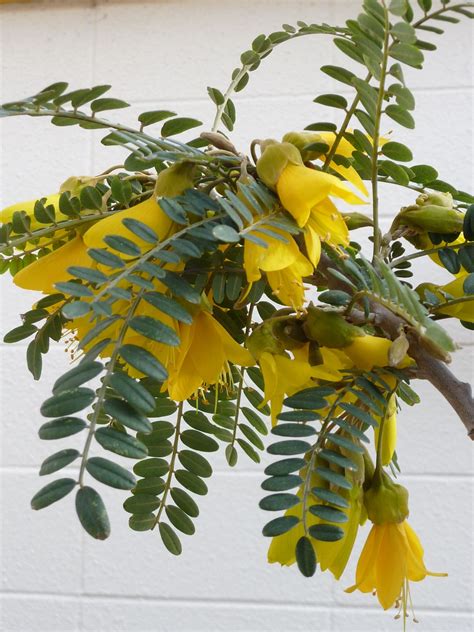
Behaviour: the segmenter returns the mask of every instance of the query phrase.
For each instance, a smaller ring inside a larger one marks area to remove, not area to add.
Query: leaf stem
[[[106,374],[103,379],[101,387],[98,392],[93,414],[88,431],[88,435],[83,450],[78,481],[79,486],[82,487],[84,482],[85,469],[90,448],[99,417],[103,402],[104,402],[109,380],[115,368],[116,363],[124,337],[128,329],[129,324],[142,298],[144,290],[140,290],[133,302],[123,323],[107,366]]]
[[[163,492],[160,502],[160,506],[157,515],[156,519],[152,527],[153,530],[159,523],[160,518],[165,507],[168,494],[171,487],[171,483],[174,472],[174,467],[178,451],[178,446],[180,435],[180,430],[183,412],[183,402],[180,402],[178,407],[175,434],[172,450],[172,455],[170,460],[168,473]]]

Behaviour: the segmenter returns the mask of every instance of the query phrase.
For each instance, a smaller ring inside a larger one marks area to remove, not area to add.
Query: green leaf
[[[197,505],[190,495],[182,489],[174,487],[170,489],[170,494],[172,498],[176,504],[178,506],[190,516],[193,517],[197,517],[199,514],[199,509]]]
[[[98,210],[102,210],[102,196],[98,189],[91,186],[87,186],[82,188],[80,192],[80,200],[82,205],[84,209]]]
[[[178,537],[171,527],[165,523],[159,523],[159,529],[160,535],[164,544],[168,551],[174,555],[180,555],[182,551],[181,543]]]
[[[194,525],[192,521],[184,511],[178,507],[169,504],[166,508],[166,513],[172,525],[187,535],[192,535],[195,533],[195,529]]]
[[[241,448],[253,462],[258,463],[260,463],[260,457],[259,455],[248,442],[240,438],[237,438],[237,442],[238,444]]]
[[[130,328],[138,333],[151,340],[169,345],[170,346],[177,346],[181,343],[173,329],[154,318],[147,316],[135,316],[129,323]]]
[[[208,491],[207,485],[197,476],[191,472],[186,470],[178,469],[180,470],[176,470],[174,474],[177,481],[184,487],[190,491],[196,494],[201,495],[206,495]]]
[[[125,457],[131,458],[140,459],[148,455],[147,447],[140,441],[126,434],[110,428],[99,428],[95,433],[95,437],[99,444],[105,449]]]
[[[388,9],[392,14],[399,16],[403,16],[407,12],[408,8],[407,0],[391,0]]]
[[[280,436],[297,437],[302,437],[313,436],[317,433],[314,428],[310,426],[305,424],[291,423],[283,423],[273,427],[271,431],[274,435]]]
[[[162,126],[161,131],[161,136],[166,137],[176,135],[184,132],[188,130],[196,127],[202,125],[202,122],[192,118],[178,117],[168,121]]]
[[[106,509],[101,497],[93,488],[86,486],[79,489],[76,495],[76,511],[83,528],[95,539],[103,540],[109,537],[110,533],[110,524]]]
[[[209,87],[208,86],[207,91],[212,101],[217,105],[222,105],[225,101],[224,96],[221,91],[216,88]]]
[[[133,489],[136,483],[135,477],[127,470],[121,466],[107,459],[100,457],[90,457],[86,463],[86,468],[89,474],[99,481],[114,488],[128,490]]]
[[[406,171],[399,165],[395,163],[388,160],[383,160],[378,163],[380,171],[382,172],[382,174],[390,177],[396,182],[404,186],[408,185],[410,180],[408,175]]]
[[[149,494],[137,494],[126,499],[123,504],[123,508],[130,513],[146,514],[151,512],[158,508],[160,504],[160,499],[153,495]]]
[[[285,476],[277,476],[271,477],[263,481],[261,485],[262,489],[266,491],[278,492],[285,491],[292,489],[298,486],[303,482],[301,477],[297,475],[289,475]]]
[[[309,507],[310,513],[328,522],[339,523],[343,523],[347,522],[348,518],[347,514],[337,509],[330,507],[326,505],[313,505]]]
[[[284,405],[293,408],[297,408],[309,410],[323,408],[327,405],[325,400],[320,396],[320,392],[318,388],[309,388],[303,390],[292,396],[288,397],[284,400]]]
[[[401,62],[413,67],[420,67],[424,61],[424,57],[420,50],[416,46],[409,44],[400,42],[393,45],[390,49],[390,56],[396,59]]]
[[[88,255],[96,261],[101,264],[111,268],[123,268],[125,265],[123,261],[116,255],[104,249],[92,248],[88,250]]]
[[[95,392],[89,388],[80,387],[75,389],[63,391],[47,399],[42,405],[40,409],[41,414],[45,417],[57,417],[71,414],[87,408],[95,399]]]
[[[312,544],[309,538],[302,536],[298,541],[296,545],[295,554],[298,567],[303,576],[308,577],[312,577],[316,571],[316,555]]]
[[[54,284],[55,288],[61,292],[68,295],[76,297],[90,297],[94,295],[91,289],[84,285],[75,281],[68,281],[66,282],[59,282]]]
[[[166,380],[168,375],[164,366],[148,351],[142,347],[130,344],[126,344],[121,347],[119,352],[123,360],[142,373],[160,382]]]
[[[333,78],[347,85],[352,86],[352,81],[355,76],[352,72],[344,68],[330,65],[326,65],[321,67],[321,71]]]
[[[206,478],[212,476],[212,468],[209,462],[201,455],[195,452],[188,450],[181,450],[178,454],[179,460],[184,467],[195,475]]]
[[[404,162],[413,160],[413,155],[410,149],[406,146],[400,143],[391,141],[384,144],[381,148],[381,152],[390,159]]]
[[[247,407],[241,407],[241,411],[252,426],[259,432],[263,435],[267,435],[268,431],[267,427],[263,419],[255,412],[251,409]]]
[[[230,226],[222,224],[219,224],[213,228],[212,232],[214,236],[221,241],[227,243],[236,243],[240,241],[240,235],[235,229]]]
[[[443,265],[451,274],[455,274],[459,273],[461,266],[457,253],[453,250],[448,247],[438,250],[438,255]]]
[[[348,501],[337,493],[333,492],[326,488],[316,487],[311,490],[312,493],[319,498],[324,501],[345,509],[350,506]]]
[[[352,460],[338,452],[332,450],[324,449],[319,453],[319,457],[331,463],[333,463],[339,466],[352,471],[357,471],[358,467]]]
[[[401,125],[410,129],[414,129],[415,125],[415,121],[410,113],[399,105],[391,104],[385,107],[385,112],[388,116]]]
[[[141,383],[121,372],[116,372],[111,375],[109,379],[109,383],[116,392],[122,397],[134,408],[140,412],[147,413],[151,413],[155,407],[155,399]]]
[[[158,458],[149,458],[138,462],[134,465],[133,470],[138,476],[147,477],[161,477],[169,471],[169,466],[168,462],[164,459]]]
[[[39,471],[40,476],[47,475],[59,470],[67,466],[80,456],[79,451],[74,449],[65,449],[55,453],[44,460]]]
[[[289,531],[301,521],[297,516],[293,516],[282,516],[274,519],[267,523],[263,528],[262,532],[265,537],[273,537],[284,534]]]
[[[325,480],[334,485],[342,488],[350,490],[352,488],[352,484],[343,476],[326,468],[317,467],[315,471],[318,474]]]
[[[355,61],[364,65],[365,65],[360,49],[352,42],[345,39],[339,38],[335,38],[333,41],[336,46],[346,55]]]
[[[164,110],[154,110],[145,112],[139,115],[138,119],[143,127],[162,121],[162,120],[176,116],[175,112]]]
[[[201,432],[196,430],[186,430],[181,433],[181,441],[187,446],[195,450],[205,452],[210,452],[217,451],[219,447],[218,443],[215,440]]]
[[[104,111],[129,107],[130,104],[122,100],[113,98],[100,98],[93,101],[90,105],[91,110],[95,113]]]
[[[467,208],[465,216],[463,222],[463,233],[466,241],[474,241],[474,203]]]
[[[154,496],[158,496],[163,492],[165,487],[165,483],[161,477],[155,477],[149,476],[138,481],[136,485],[132,491],[133,494],[146,494]]]
[[[164,295],[158,292],[148,292],[143,295],[144,300],[151,304],[159,310],[177,320],[186,324],[191,324],[193,319],[191,314],[177,302],[171,298]]]
[[[284,459],[271,464],[265,468],[264,473],[269,476],[285,476],[295,471],[300,470],[308,464],[304,458],[287,458],[289,459]]]
[[[291,455],[304,453],[311,449],[311,445],[307,442],[299,440],[288,440],[279,442],[271,445],[267,448],[267,453],[275,455]]]
[[[339,434],[332,433],[328,438],[328,442],[333,443],[345,449],[358,454],[362,454],[365,450],[361,446],[355,443],[350,439],[342,436]],[[355,428],[352,425],[348,424],[351,428]],[[364,437],[366,440],[368,439]]]
[[[3,342],[8,343],[12,343],[20,341],[29,337],[38,331],[38,328],[35,326],[30,324],[26,324],[17,327],[8,332],[3,338]]]
[[[343,97],[339,95],[335,94],[324,94],[315,98],[313,102],[323,105],[340,109],[346,110],[348,106],[347,100]]]
[[[410,167],[413,174],[412,181],[422,184],[427,184],[437,179],[438,173],[434,168],[428,165],[416,165]]]
[[[342,529],[333,525],[320,524],[309,527],[309,532],[312,537],[317,540],[329,542],[334,542],[341,539],[345,536],[343,529]]]
[[[392,35],[398,39],[402,42],[406,44],[414,44],[417,39],[415,28],[407,22],[399,22],[392,26],[391,31]]]
[[[101,362],[84,362],[70,370],[57,379],[53,387],[53,392],[55,395],[64,391],[70,390],[98,376],[104,368]]]
[[[289,509],[293,507],[301,502],[300,498],[296,494],[282,493],[276,493],[265,497],[260,501],[259,506],[262,509],[268,511],[274,511],[285,510]]]
[[[40,344],[35,341],[37,340],[32,340],[29,344],[27,348],[27,365],[30,372],[35,380],[39,380],[41,376],[42,370],[42,359],[41,348]]]
[[[77,483],[74,479],[68,478],[63,478],[54,481],[41,488],[33,497],[31,501],[31,506],[35,511],[46,507],[61,499],[71,492]]]
[[[238,460],[238,452],[234,445],[230,444],[226,446],[225,453],[226,460],[229,466],[233,467],[237,464]]]
[[[129,526],[132,530],[140,532],[150,530],[154,527],[156,521],[156,517],[152,512],[147,514],[133,514],[129,519]]]
[[[41,426],[38,432],[40,439],[47,440],[54,440],[63,438],[77,433],[84,429],[87,425],[85,421],[79,418],[73,417],[62,417],[64,418],[55,419],[45,423]]]
[[[131,240],[125,237],[117,235],[108,235],[102,239],[109,247],[119,252],[128,256],[135,257],[139,256],[141,253],[141,249]]]

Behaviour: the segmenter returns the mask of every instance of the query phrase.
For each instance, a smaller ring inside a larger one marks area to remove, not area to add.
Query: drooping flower
[[[56,283],[69,280],[74,277],[67,271],[70,266],[85,266],[90,267],[96,265],[87,253],[87,248],[83,240],[82,236],[78,234],[74,238],[50,253],[38,259],[19,271],[14,277],[13,280],[16,285],[24,289],[39,291],[47,294],[56,292],[55,287]]]
[[[182,401],[188,398],[204,385],[212,385],[220,382],[225,383],[229,368],[229,362],[241,366],[250,366],[255,362],[249,351],[237,343],[222,325],[207,310],[203,309],[194,315],[192,324],[179,323],[177,331],[181,342],[170,362],[164,363],[168,371],[168,379],[164,386],[168,390],[170,397],[176,401]]]
[[[263,352],[258,359],[264,379],[264,400],[261,404],[271,401],[271,413],[273,426],[277,423],[277,416],[281,411],[285,396],[290,396],[308,386],[314,385],[313,379],[319,379],[331,381],[340,379],[340,372],[324,364],[312,366],[307,359],[293,359],[284,355],[274,355],[268,352]]]
[[[32,231],[45,227],[45,225],[37,220],[34,215],[34,209],[37,199],[16,203],[5,208],[0,211],[0,223],[7,223],[11,221],[15,212],[23,211],[27,214],[31,221],[30,227]],[[45,196],[44,195],[45,200],[44,205],[47,206],[51,205],[55,208],[56,220],[66,220],[70,218],[59,211],[59,203],[60,193],[55,193]]]
[[[303,278],[313,273],[313,263],[302,254],[292,236],[281,229],[272,227],[272,231],[282,235],[285,241],[272,236],[259,234],[256,230],[252,234],[266,242],[267,247],[249,240],[245,240],[244,251],[244,267],[248,281],[252,283],[262,278],[262,271],[266,273],[268,281],[275,294],[281,302],[296,309],[301,308],[304,302],[304,293]]]
[[[382,425],[382,420],[379,421],[379,426],[374,431],[374,440],[375,446],[378,446],[379,439],[381,442],[381,462],[383,466],[388,465],[392,459],[396,447],[397,437],[397,407],[395,394],[392,394],[389,399],[384,419]],[[382,436],[380,437],[380,429],[382,426]]]
[[[331,196],[337,197],[351,204],[365,203],[357,196],[343,183],[335,176],[300,165],[288,164],[282,171],[276,185],[276,189],[283,206],[294,218],[300,227],[305,226],[310,217],[311,213],[318,214],[318,205]]]
[[[163,241],[175,231],[175,224],[162,210],[153,196],[146,200],[130,208],[105,216],[88,229],[84,234],[84,241],[88,248],[108,248],[103,238],[111,235],[124,237],[130,240],[134,243],[144,252],[150,250],[154,245],[138,236],[127,228],[123,223],[124,219],[136,220],[145,224],[156,233],[159,241]],[[129,258],[129,256],[121,254],[122,258]]]
[[[356,590],[366,593],[375,591],[378,601],[385,610],[389,608],[400,598],[405,605],[408,599],[409,581],[421,581],[427,576],[446,576],[446,573],[434,573],[427,570],[424,563],[424,552],[418,536],[404,519],[401,523],[385,523],[373,525],[359,559],[356,572],[356,583],[345,591],[352,592]]]
[[[439,313],[454,317],[467,322],[474,323],[474,273],[465,273],[459,275],[456,279],[436,289],[452,297],[451,299],[447,297],[445,299],[447,302],[458,299],[465,298],[465,300],[449,305],[443,306],[442,302],[435,310]]]

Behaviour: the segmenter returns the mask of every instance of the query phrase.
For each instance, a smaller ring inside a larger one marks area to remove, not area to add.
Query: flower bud
[[[257,172],[260,179],[271,189],[275,189],[277,183],[283,170],[290,164],[302,166],[303,164],[300,153],[296,147],[288,142],[280,143],[270,140],[262,142],[262,154],[257,163]]]
[[[285,349],[290,350],[300,348],[307,343],[307,339],[304,333],[302,325],[302,321],[293,317],[286,319],[276,320],[274,321],[273,332],[274,336],[284,345]]]
[[[265,352],[267,352],[273,355],[280,355],[285,353],[285,347],[282,341],[277,338],[274,331],[274,322],[268,320],[259,325],[248,338],[245,344],[256,360]]]
[[[315,160],[325,154],[329,150],[329,146],[321,135],[316,132],[306,131],[301,132],[289,132],[283,136],[283,142],[288,142],[295,146],[300,152],[304,162]],[[321,150],[319,151],[304,149],[314,143],[321,143]],[[327,146],[324,152],[323,150],[323,145]]]
[[[400,523],[404,521],[409,515],[408,502],[408,491],[404,486],[394,483],[386,473],[382,471],[375,474],[371,486],[364,494],[364,502],[367,512],[368,517],[373,524]]]
[[[424,205],[420,207],[407,207],[401,210],[396,220],[397,224],[415,228],[427,232],[448,234],[449,233],[458,233],[462,231],[464,218],[464,214],[454,209],[443,206],[429,205]]]
[[[352,230],[365,227],[369,227],[373,226],[373,220],[369,217],[361,213],[357,212],[352,212],[348,213],[343,213],[343,218],[349,230]]]
[[[433,191],[429,193],[423,193],[418,196],[415,203],[419,206],[424,206],[433,205],[451,209],[453,208],[453,199],[452,195],[448,192],[443,192]]]
[[[90,186],[94,187],[98,182],[97,178],[89,176],[71,176],[61,184],[60,188],[59,193],[70,192],[72,196],[78,196],[83,188]]]
[[[193,187],[194,183],[194,179],[195,165],[190,162],[185,161],[176,163],[160,172],[155,185],[155,195],[158,197],[175,197],[181,195],[185,190]]]
[[[315,341],[322,346],[333,348],[343,348],[349,346],[357,336],[358,337],[365,335],[360,328],[345,321],[341,315],[334,311],[328,311],[309,305],[307,312],[307,316],[303,328],[308,339]]]

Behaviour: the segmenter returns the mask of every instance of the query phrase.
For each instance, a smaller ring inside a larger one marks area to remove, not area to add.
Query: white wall
[[[399,630],[402,624],[378,609],[371,595],[345,595],[342,589],[352,583],[354,563],[339,584],[325,574],[306,581],[295,570],[266,565],[266,543],[259,533],[267,517],[257,507],[263,470],[241,459],[240,469],[230,471],[219,456],[208,496],[203,499],[196,536],[185,540],[183,555],[177,559],[164,552],[156,533],[137,534],[128,529],[120,491],[102,490],[111,514],[113,532],[108,542],[95,542],[82,531],[75,516],[72,496],[37,514],[29,509],[29,499],[44,482],[37,475],[39,463],[57,447],[39,441],[36,434],[41,421],[38,408],[68,360],[60,347],[50,352],[41,384],[35,383],[25,368],[24,345],[0,346],[1,385],[2,583],[0,627],[4,632],[137,631],[178,632],[338,630],[357,631]],[[115,115],[132,120],[136,112],[163,107],[210,122],[214,110],[206,96],[206,85],[224,88],[233,67],[254,36],[298,19],[339,24],[358,13],[358,1],[278,0],[163,0],[130,2],[63,2],[0,6],[2,102],[26,96],[57,80],[69,80],[73,88],[112,82],[114,96],[130,100],[133,109]],[[423,405],[400,414],[399,450],[403,479],[411,493],[411,521],[425,545],[428,568],[449,573],[448,579],[429,579],[412,588],[421,631],[472,630],[473,564],[472,444],[440,395],[420,382]],[[407,72],[419,106],[416,131],[411,140],[417,161],[438,164],[442,177],[472,191],[473,144],[472,123],[472,30],[468,20],[457,26],[448,25],[437,52],[428,55],[425,73]],[[339,89],[317,70],[321,64],[344,62],[324,36],[317,36],[282,45],[259,69],[247,90],[238,99],[238,124],[233,140],[245,150],[253,137],[275,136],[321,119],[323,112],[311,101],[316,94]],[[122,152],[98,145],[100,134],[70,128],[56,129],[45,120],[17,118],[1,122],[1,206],[54,191],[70,175],[94,174],[122,159]],[[35,298],[12,288],[9,278],[1,277],[1,335],[20,322],[18,316]],[[455,356],[454,369],[466,380],[473,379],[471,347],[467,346]],[[403,202],[393,187],[384,194],[383,212],[387,219]],[[469,343],[468,331],[451,326],[459,341]],[[408,132],[397,128],[395,137],[404,141]],[[441,279],[442,270],[430,268],[429,274]]]

